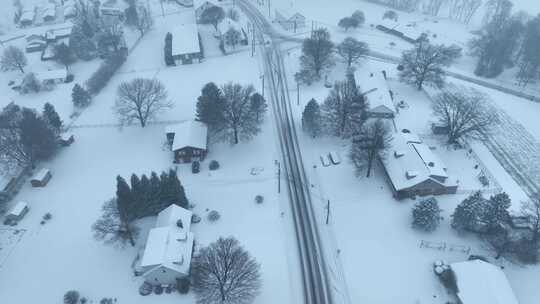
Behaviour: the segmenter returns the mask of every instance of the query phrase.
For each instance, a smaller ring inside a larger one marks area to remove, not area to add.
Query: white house
[[[408,198],[419,195],[419,196],[449,194],[456,193],[458,184],[449,177],[446,166],[440,159],[426,144],[416,141],[410,141],[409,138],[415,138],[409,134],[400,134],[395,135],[392,140],[390,149],[385,157],[381,158],[381,162],[394,195],[398,199]]]
[[[374,118],[385,118],[394,119],[396,111],[391,91],[383,75],[382,71],[375,71],[371,69],[368,62],[363,62],[362,67],[356,70],[354,76],[357,84],[367,100],[369,105],[368,116]]]
[[[168,207],[159,213],[155,228],[151,229],[149,233],[140,266],[143,271],[143,276],[146,282],[155,285],[169,285],[176,284],[176,280],[189,276],[194,243],[194,235],[190,230],[192,212],[173,204]]]
[[[221,40],[227,45],[235,44],[236,45],[248,45],[248,39],[246,31],[240,23],[235,21],[228,17],[226,17],[218,24],[217,29],[217,34],[220,40]],[[234,43],[230,40],[234,38],[229,36],[228,37],[227,33],[229,29],[233,29],[240,33],[239,39]]]
[[[275,15],[274,22],[280,24],[284,29],[288,31],[292,31],[296,32],[297,29],[302,28],[306,26],[306,17],[299,13],[291,13],[279,10],[275,10]]]
[[[455,276],[457,285],[457,296],[462,304],[517,304],[519,303],[505,274],[500,268],[492,264],[479,260],[473,260],[469,261],[459,262],[449,265]]]
[[[176,26],[171,32],[172,34],[172,56],[176,63],[183,64],[191,64],[194,60],[201,61],[203,56],[201,50],[197,24],[193,23],[187,23]]]

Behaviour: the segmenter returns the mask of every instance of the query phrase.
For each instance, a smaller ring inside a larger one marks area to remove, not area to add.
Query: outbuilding
[[[172,34],[172,56],[176,64],[190,64],[196,61],[200,62],[203,57],[201,49],[200,40],[197,24],[193,23],[188,23],[179,25],[173,29]]]
[[[21,220],[26,214],[29,210],[28,204],[25,202],[18,202],[9,212],[6,216],[6,220],[13,222],[17,222]]]
[[[299,13],[288,14],[290,13],[282,11],[276,9],[275,13],[275,17],[274,21],[282,26],[285,30],[289,31],[293,30],[295,33],[298,28],[302,28],[306,26],[306,17]]]
[[[36,174],[32,177],[31,181],[31,185],[34,187],[45,187],[49,181],[52,177],[52,175],[49,169],[47,169],[43,168]]]
[[[188,121],[180,124],[168,126],[166,129],[166,136],[169,143],[174,154],[174,163],[189,163],[193,161],[203,161],[208,153],[207,142],[208,131],[207,127],[204,123],[196,121]]]
[[[32,25],[34,21],[35,15],[35,14],[34,10],[27,10],[22,13],[20,18],[19,21],[20,26],[24,27]]]

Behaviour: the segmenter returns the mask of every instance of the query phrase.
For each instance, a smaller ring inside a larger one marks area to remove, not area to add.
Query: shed
[[[50,3],[44,7],[44,10],[42,15],[44,23],[45,22],[51,22],[55,20],[56,18],[56,8],[54,4],[52,3]]]
[[[29,210],[28,204],[25,202],[18,202],[8,213],[5,218],[9,221],[20,221],[25,215]]]
[[[451,264],[450,266],[455,276],[458,289],[457,296],[462,304],[519,304],[519,303],[506,276],[502,270],[495,265],[479,260],[470,260]]]
[[[183,123],[166,127],[166,133],[167,139],[171,145],[171,149],[174,153],[174,163],[188,163],[195,160],[200,161],[204,160],[208,152],[207,141],[208,132],[205,124],[197,121],[188,121]]]
[[[27,10],[22,13],[20,18],[19,21],[20,26],[29,26],[33,24],[35,16],[35,14],[34,10]]]
[[[45,187],[49,181],[52,177],[52,175],[49,169],[47,169],[43,168],[37,173],[32,177],[31,182],[32,186],[35,187]]]

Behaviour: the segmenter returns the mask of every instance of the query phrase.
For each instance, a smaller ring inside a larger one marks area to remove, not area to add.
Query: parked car
[[[332,164],[337,165],[341,163],[341,158],[337,152],[333,151],[332,150],[329,154],[330,162],[331,160]]]
[[[327,167],[331,165],[331,161],[329,160],[328,155],[320,155],[320,159],[323,166],[326,167]]]

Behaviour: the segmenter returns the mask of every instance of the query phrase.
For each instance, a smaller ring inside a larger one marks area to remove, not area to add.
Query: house
[[[219,39],[226,45],[248,45],[248,39],[247,34],[243,27],[237,22],[228,17],[226,17],[218,24],[217,29],[217,34],[219,35]],[[228,33],[229,29],[233,29],[240,33],[240,38],[231,37]],[[232,41],[232,39],[237,39],[237,41]]]
[[[175,27],[172,32],[172,56],[176,63],[183,64],[191,64],[194,60],[201,61],[203,57],[200,44],[200,38],[198,32],[198,26],[194,23],[190,23],[186,24],[182,24]]]
[[[306,26],[306,17],[299,13],[290,14],[287,12],[286,12],[278,10],[275,11],[275,15],[274,22],[275,22],[281,25],[286,31],[291,31],[292,29],[295,33],[298,28],[302,28]]]
[[[211,1],[203,1],[203,2],[195,4],[195,14],[197,22],[199,22],[203,12],[207,9],[212,7],[219,6],[215,2]]]
[[[43,8],[42,19],[43,17],[43,22],[48,23],[53,22],[56,18],[56,8],[55,4],[51,3],[49,3]]]
[[[37,173],[33,176],[30,182],[33,187],[45,187],[49,181],[52,177],[50,170],[43,168]]]
[[[380,118],[395,119],[396,107],[394,104],[392,91],[390,90],[386,81],[384,78],[383,71],[375,71],[370,68],[369,63],[365,62],[361,69],[357,69],[354,74],[355,80],[367,100],[369,105],[368,116],[372,118]]]
[[[45,34],[45,38],[48,43],[57,42],[61,40],[64,42],[63,40],[68,38],[71,36],[72,30],[72,26],[69,26],[65,27],[48,30]]]
[[[456,193],[458,184],[449,177],[446,166],[442,161],[426,144],[407,140],[412,133],[401,135],[404,133],[399,133],[393,137],[388,155],[379,159],[384,169],[388,181],[391,186],[394,197],[398,199],[410,198],[417,196],[452,194]]]
[[[26,44],[25,49],[27,53],[35,52],[39,52],[43,51],[47,44],[45,39],[43,36],[34,34],[27,37],[26,38]]]
[[[21,167],[17,167],[9,172],[3,171],[5,172],[0,172],[0,203],[5,203],[11,200],[17,193],[22,186],[24,182],[25,178],[29,171],[29,167],[25,168]]]
[[[124,14],[124,9],[127,8],[122,6],[126,6],[124,4],[117,0],[110,0],[103,2],[100,7],[100,12],[102,15],[123,18]]]
[[[19,202],[7,213],[6,218],[6,220],[12,222],[17,222],[21,220],[26,214],[29,210],[28,204],[24,202]]]
[[[419,33],[415,28],[415,25],[411,24],[402,25],[397,22],[389,20],[384,20],[382,23],[377,25],[376,28],[381,31],[399,38],[413,44],[419,41],[420,38],[423,37],[423,33]]]
[[[156,227],[150,230],[140,265],[146,282],[155,285],[171,285],[176,284],[177,279],[183,278],[189,275],[194,244],[194,235],[190,230],[192,212],[176,205],[172,204],[159,213],[156,223]]]
[[[35,11],[33,10],[27,10],[22,13],[19,20],[19,25],[22,27],[26,27],[32,25],[34,21],[35,15]]]
[[[506,276],[500,268],[494,265],[484,261],[476,259],[468,261],[453,263],[450,267],[455,276],[457,287],[457,296],[461,304],[518,304],[518,301]]]
[[[203,123],[196,121],[188,121],[183,123],[167,127],[166,132],[167,139],[174,154],[174,163],[188,163],[195,160],[199,161],[203,161],[208,153],[207,142],[207,126]]]
[[[67,70],[65,69],[55,69],[57,70],[52,70],[41,72],[35,74],[37,79],[41,81],[43,85],[49,85],[63,83],[67,80],[68,74]]]

